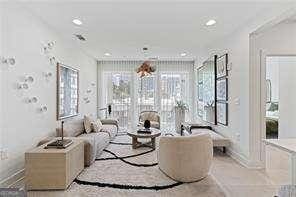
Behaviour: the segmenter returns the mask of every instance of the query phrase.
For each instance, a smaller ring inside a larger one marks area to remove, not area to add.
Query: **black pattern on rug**
[[[111,140],[110,144],[119,145],[132,145],[132,143],[126,143],[112,142]]]
[[[116,136],[124,136],[128,134],[125,132],[120,132],[122,133],[117,133]]]
[[[85,185],[95,186],[100,187],[107,187],[119,189],[123,189],[130,190],[128,189],[141,190],[157,190],[155,191],[168,189],[181,185],[185,183],[180,182],[172,183],[174,184],[164,185],[147,186],[135,185],[126,185],[122,184],[106,183],[94,182],[84,181],[77,179],[75,179],[74,182],[78,184]]]
[[[154,151],[154,149],[140,153],[132,155],[125,156],[121,157],[117,156],[118,157],[112,157],[100,158],[96,159],[96,161],[107,160],[112,160],[121,159],[125,159],[139,156],[144,155],[150,153]],[[106,149],[103,151],[107,152],[110,150],[106,150]]]
[[[109,183],[80,180],[79,178],[75,178],[74,182],[80,185],[86,185],[100,187],[107,187],[117,189],[131,190],[129,189],[138,190],[154,190],[158,191],[159,190],[163,190],[173,188],[178,186],[184,184],[183,182],[177,182],[173,180],[174,183],[165,185],[155,185],[151,186],[139,185],[121,184],[113,183]],[[139,164],[128,161],[124,159],[136,157],[150,153],[155,151],[155,149],[153,149],[143,152],[136,154],[124,156],[119,156],[110,150],[104,149],[103,151],[110,154],[114,156],[115,157],[110,157],[100,158],[96,159],[97,162],[101,161],[110,160],[119,160],[123,162],[132,166],[139,167],[153,167],[158,165],[158,163],[146,164]],[[119,145],[123,145],[123,146],[127,145],[131,145],[130,143],[120,142],[112,142],[109,144]],[[127,134],[125,133],[124,135],[123,133],[116,136],[123,136]]]
[[[146,164],[138,164],[127,161],[124,159],[118,156],[114,153],[110,151],[105,149],[104,151],[111,154],[116,158],[127,164],[138,167],[150,167],[158,165],[158,163]],[[142,154],[140,152],[140,155],[144,155]],[[144,153],[147,154],[147,152]],[[139,155],[139,154],[137,155],[138,157]]]

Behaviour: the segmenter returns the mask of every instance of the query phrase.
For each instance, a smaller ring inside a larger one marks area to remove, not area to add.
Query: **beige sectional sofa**
[[[83,119],[77,119],[75,120],[68,121],[64,123],[64,137],[76,137],[84,140],[85,144],[84,145],[84,156],[85,166],[89,166],[95,161],[96,157],[100,155],[102,153],[103,149],[107,147],[108,146],[110,141],[114,139],[118,132],[118,124],[116,120],[101,120],[102,124],[103,124],[101,132],[97,132],[85,133],[83,121]],[[61,128],[57,128],[57,136],[60,137],[61,135]]]

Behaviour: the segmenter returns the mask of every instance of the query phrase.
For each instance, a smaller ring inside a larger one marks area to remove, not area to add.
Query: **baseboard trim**
[[[244,156],[238,153],[232,149],[231,148],[227,148],[227,150],[226,154],[228,155],[236,161],[245,167],[249,168],[248,164],[249,162]]]
[[[262,166],[258,164],[256,164],[247,159],[245,156],[237,152],[230,148],[228,148],[226,153],[232,158],[243,166],[249,169],[262,169]]]
[[[0,182],[0,187],[5,188],[13,187],[15,184],[23,179],[24,179],[25,173],[25,169],[22,169],[18,171],[12,175],[5,179],[1,181]]]

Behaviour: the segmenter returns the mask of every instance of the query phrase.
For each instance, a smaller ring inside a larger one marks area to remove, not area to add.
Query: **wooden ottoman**
[[[53,140],[29,151],[25,152],[25,184],[27,190],[41,190],[62,189],[66,189],[84,168],[84,144],[83,140],[79,139],[75,139],[71,138],[73,142],[70,146],[64,149],[45,149],[44,147]]]

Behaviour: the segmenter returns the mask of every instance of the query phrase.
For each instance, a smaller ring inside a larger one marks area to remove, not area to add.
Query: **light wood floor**
[[[279,186],[275,185],[275,184],[267,175],[264,170],[260,170],[250,169],[244,167],[228,156],[226,156],[216,152],[215,158],[212,166],[211,173],[214,176],[216,180],[224,190],[227,196],[236,197],[271,197],[276,196]]]
[[[213,176],[216,181],[225,192],[226,196],[235,197],[268,197],[272,197],[276,195],[278,188],[278,186],[274,184],[264,171],[265,170],[254,170],[248,169],[244,167],[228,156],[216,150],[211,171],[211,175]],[[77,196],[85,196],[76,193],[72,194],[67,191],[52,191],[28,192],[29,197],[44,197]],[[19,182],[17,186],[22,186],[24,182]],[[187,194],[184,193],[184,196],[191,196],[189,193]]]

